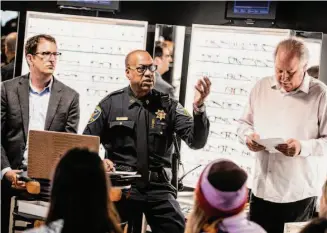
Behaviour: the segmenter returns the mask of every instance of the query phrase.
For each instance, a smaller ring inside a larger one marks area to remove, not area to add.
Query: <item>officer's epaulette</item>
[[[110,93],[106,96],[100,101],[101,103],[107,100],[111,97],[116,95],[119,94],[123,93],[125,89],[124,88],[116,91],[114,91]]]
[[[109,93],[111,94],[107,95],[110,97],[114,95],[123,93],[124,92],[124,88],[119,90]]]

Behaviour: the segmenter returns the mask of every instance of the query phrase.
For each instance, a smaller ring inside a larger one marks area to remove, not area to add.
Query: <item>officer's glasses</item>
[[[47,51],[43,52],[37,52],[32,55],[41,55],[42,58],[46,59],[50,59],[51,55],[54,56],[55,60],[56,59],[62,54],[59,52],[52,52]]]
[[[141,65],[137,67],[133,67],[129,66],[128,69],[135,70],[140,74],[144,74],[145,73],[147,69],[151,72],[153,72],[157,70],[157,65],[153,65],[153,64],[151,65],[147,65],[149,66],[143,65]]]

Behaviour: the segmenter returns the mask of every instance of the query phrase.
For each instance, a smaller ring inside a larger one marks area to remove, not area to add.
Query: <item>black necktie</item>
[[[149,181],[149,176],[148,155],[148,120],[147,118],[148,114],[146,109],[142,106],[141,105],[138,112],[137,127],[136,139],[137,155],[137,168],[138,172],[142,175],[142,178],[136,182],[136,186],[140,188],[144,188],[148,185]]]

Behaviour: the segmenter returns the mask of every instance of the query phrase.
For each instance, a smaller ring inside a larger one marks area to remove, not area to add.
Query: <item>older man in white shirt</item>
[[[242,117],[239,122],[238,135],[241,142],[247,145],[250,150],[256,152],[256,157],[254,177],[250,207],[250,219],[259,224],[269,233],[282,233],[285,222],[306,221],[311,218],[315,208],[318,192],[321,188],[323,178],[322,174],[326,174],[327,136],[327,86],[320,81],[312,78],[306,74],[308,55],[308,51],[302,41],[292,38],[279,42],[275,54],[275,77],[265,77],[257,83],[251,92],[248,104]],[[254,140],[261,138],[283,138],[286,142],[277,146],[278,153],[267,151],[264,146],[257,144]]]

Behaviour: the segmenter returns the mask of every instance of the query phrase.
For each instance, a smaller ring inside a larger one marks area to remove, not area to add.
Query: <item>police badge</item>
[[[156,118],[158,118],[160,120],[165,119],[166,113],[165,114],[164,110],[157,110],[157,112],[155,112],[156,116]]]

